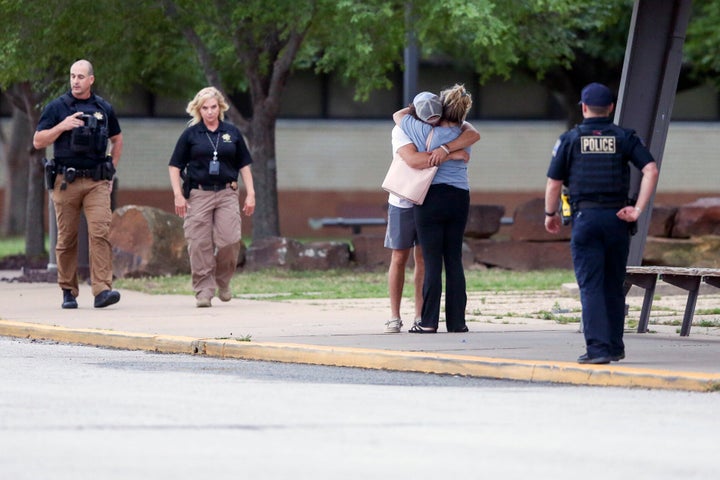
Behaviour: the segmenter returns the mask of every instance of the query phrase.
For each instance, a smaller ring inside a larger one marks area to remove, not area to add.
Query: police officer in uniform
[[[245,215],[253,215],[255,207],[255,194],[251,169],[252,159],[239,128],[224,120],[224,113],[229,107],[222,94],[215,87],[206,87],[199,91],[185,110],[193,117],[179,138],[169,163],[169,174],[174,196],[175,213],[184,218],[184,231],[187,242],[191,268],[192,287],[196,297],[196,306],[200,308],[211,307],[211,302],[216,293],[220,301],[227,302],[232,299],[230,282],[237,268],[237,262],[241,246],[241,223],[238,184],[238,174],[242,179],[246,192],[242,210]]]
[[[572,215],[571,250],[576,278],[579,285],[586,350],[577,360],[582,364],[605,364],[625,358],[623,338],[625,299],[623,285],[632,227],[648,204],[657,184],[658,170],[654,159],[633,130],[620,127],[612,123],[609,117],[614,107],[612,94],[606,86],[598,83],[591,83],[582,90],[581,101],[584,122],[561,136],[554,146],[545,193],[545,229],[551,233],[558,233],[561,223],[558,206],[562,185],[568,186]],[[630,173],[629,162],[643,173],[637,200],[632,204],[628,200]]]
[[[120,293],[112,289],[112,249],[108,238],[112,213],[110,199],[113,175],[121,155],[123,142],[121,130],[113,109],[109,103],[90,91],[94,81],[93,66],[86,60],[79,60],[72,65],[70,71],[70,91],[49,103],[41,115],[33,141],[34,148],[41,149],[54,144],[54,165],[45,169],[51,171],[49,185],[56,214],[57,226],[56,254],[58,267],[58,282],[63,292],[62,308],[68,309],[77,308],[76,298],[79,294],[77,270],[78,264],[78,232],[81,210],[86,216],[88,227],[91,286],[94,297],[94,307],[101,308],[117,303],[120,299]]]

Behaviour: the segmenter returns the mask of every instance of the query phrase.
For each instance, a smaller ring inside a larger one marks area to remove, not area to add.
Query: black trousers
[[[616,217],[617,208],[590,208],[578,211],[574,214],[572,230],[571,249],[576,278],[579,286],[582,309],[583,330],[586,342],[587,354],[592,357],[624,354],[623,338],[625,317],[625,293],[623,287],[630,240],[629,224]]]
[[[444,184],[431,185],[423,205],[414,207],[414,211],[416,226],[425,264],[425,272],[423,290],[422,327],[437,328],[439,324],[442,290],[442,272],[444,264],[446,275],[446,296],[445,301],[446,323],[448,332],[465,328],[465,312],[467,301],[466,284],[462,260],[463,238],[468,216],[470,199],[469,191]]]

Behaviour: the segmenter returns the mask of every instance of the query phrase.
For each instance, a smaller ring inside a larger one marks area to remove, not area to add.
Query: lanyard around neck
[[[219,143],[220,133],[218,130],[216,138],[214,145],[208,132],[206,130],[206,135],[210,143],[211,147],[213,147],[213,161],[217,161],[217,152]]]

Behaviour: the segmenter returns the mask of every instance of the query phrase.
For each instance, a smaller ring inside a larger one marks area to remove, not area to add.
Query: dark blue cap
[[[613,103],[613,96],[609,88],[602,84],[598,83],[591,83],[584,87],[581,93],[581,103],[591,106],[605,107]]]

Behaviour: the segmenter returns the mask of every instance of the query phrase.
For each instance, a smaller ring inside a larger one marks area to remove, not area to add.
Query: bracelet
[[[638,207],[634,207],[634,208],[638,213],[642,213],[642,209]]]
[[[556,216],[557,212],[549,212],[545,211],[545,216],[550,217]]]
[[[449,155],[450,153],[450,151],[447,146],[443,144],[444,145],[440,145],[439,149],[440,148],[445,151],[445,153]]]

